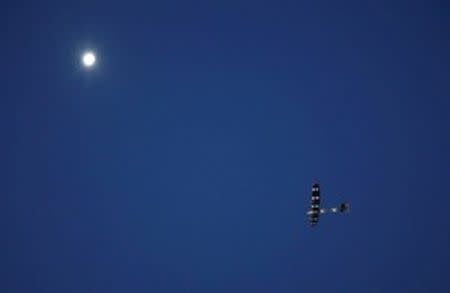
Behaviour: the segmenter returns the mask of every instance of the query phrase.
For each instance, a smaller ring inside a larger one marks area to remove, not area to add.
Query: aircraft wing
[[[307,213],[309,220],[310,224],[313,225],[317,224],[319,219],[320,213],[320,188],[318,184],[313,184],[312,188],[310,209]]]

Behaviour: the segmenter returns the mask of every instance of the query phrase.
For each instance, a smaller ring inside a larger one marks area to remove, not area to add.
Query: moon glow
[[[92,52],[85,52],[82,57],[82,62],[84,66],[85,67],[89,68],[93,66],[95,64],[96,60],[95,54]]]

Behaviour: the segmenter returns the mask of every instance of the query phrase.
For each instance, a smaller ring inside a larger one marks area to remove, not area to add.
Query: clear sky
[[[450,292],[450,221],[449,217],[450,195],[450,39],[449,8],[445,1],[124,1],[8,1],[0,8],[2,21],[1,140],[2,167],[0,293],[134,292],[277,292]],[[333,205],[345,199],[353,204],[350,215],[324,217],[313,230],[307,224],[305,213],[309,203],[311,183],[316,180],[321,183],[324,205]],[[81,53],[89,48],[97,53],[96,67],[85,71],[80,64]]]

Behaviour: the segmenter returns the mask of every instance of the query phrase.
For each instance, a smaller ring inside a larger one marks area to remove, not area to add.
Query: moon
[[[88,68],[93,67],[96,61],[96,57],[94,53],[90,51],[86,52],[85,52],[82,57],[82,62],[84,67]]]

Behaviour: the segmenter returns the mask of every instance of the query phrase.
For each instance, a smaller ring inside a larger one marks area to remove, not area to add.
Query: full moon
[[[82,57],[82,62],[85,67],[91,67],[95,64],[96,60],[95,54],[92,52],[85,52]]]

